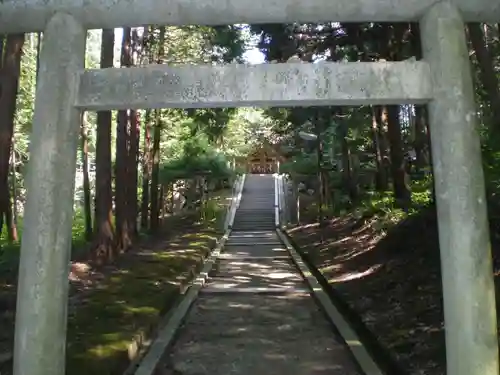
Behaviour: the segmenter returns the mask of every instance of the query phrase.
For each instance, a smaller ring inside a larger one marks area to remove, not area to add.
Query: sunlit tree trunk
[[[0,79],[2,84],[0,88],[0,191],[0,234],[5,222],[9,241],[17,241],[17,232],[12,217],[12,209],[10,197],[10,191],[8,182],[9,178],[11,152],[14,129],[14,122],[16,107],[16,103],[20,73],[22,51],[25,39],[24,34],[15,34],[7,36],[5,43],[3,59],[0,74]]]
[[[152,160],[151,190],[150,195],[151,199],[150,218],[150,227],[153,232],[157,230],[159,225],[159,155],[159,150],[161,134],[161,127],[162,125],[160,117],[160,111],[158,110],[156,114],[156,120],[153,137]]]
[[[407,181],[407,177],[405,167],[405,163],[401,133],[399,115],[399,106],[393,106],[395,105],[386,107],[387,118],[386,116],[388,128],[388,135],[390,143],[390,151],[391,171],[393,182],[393,186],[394,196],[396,200],[405,207],[409,206],[411,199],[411,195]]]
[[[159,178],[160,146],[161,130],[163,123],[160,110],[156,110],[155,115],[155,124],[153,138],[153,146],[151,154],[152,171],[151,174],[151,189],[150,196],[151,200],[150,215],[150,227],[153,232],[157,230],[159,225]],[[165,37],[166,29],[164,26],[160,28],[158,60],[157,60],[158,64],[162,64],[165,52]]]
[[[469,23],[467,27],[470,40],[476,55],[479,68],[479,74],[482,85],[486,93],[486,97],[488,102],[488,110],[493,128],[498,132],[500,129],[500,91],[498,85],[498,80],[493,61],[493,57],[487,47],[483,31],[480,23]]]
[[[96,165],[96,186],[94,226],[94,236],[93,257],[99,263],[112,260],[115,252],[114,242],[113,213],[112,174],[111,142],[112,140],[112,115],[111,111],[99,111],[97,115]],[[103,29],[102,34],[101,57],[101,68],[113,67],[114,39],[114,29]]]
[[[141,229],[148,229],[149,225],[149,195],[150,189],[151,167],[151,123],[150,125],[151,117],[151,111],[148,110],[145,117],[144,132],[143,163],[142,168],[143,168],[142,175],[142,188],[141,211]]]
[[[372,140],[373,148],[375,156],[376,168],[376,187],[378,191],[386,191],[388,188],[388,183],[387,170],[384,163],[382,142],[380,134],[381,124],[381,116],[382,108],[379,106],[372,106]]]
[[[82,164],[83,182],[84,204],[85,226],[85,237],[87,241],[91,240],[92,236],[92,227],[91,204],[91,196],[90,185],[88,159],[88,139],[86,125],[86,113],[84,112],[81,116],[81,152]]]

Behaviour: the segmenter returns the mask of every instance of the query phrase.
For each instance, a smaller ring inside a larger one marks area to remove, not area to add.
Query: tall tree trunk
[[[129,173],[129,192],[128,201],[129,205],[128,210],[130,234],[135,237],[138,235],[137,221],[138,211],[138,171],[139,151],[140,131],[139,112],[131,109],[130,114],[130,134],[129,157],[128,167]]]
[[[98,264],[104,261],[112,261],[114,254],[114,246],[113,209],[112,178],[112,160],[111,156],[112,126],[112,115],[111,111],[99,111],[97,115],[96,165],[96,183],[94,237],[93,255]],[[103,29],[102,34],[101,57],[100,68],[107,68],[113,66],[114,42],[114,29]]]
[[[138,168],[139,158],[140,126],[140,115],[138,110],[130,110],[129,117],[130,128],[129,129],[128,160],[128,196],[127,201],[128,205],[127,210],[128,224],[129,232],[132,238],[138,237],[138,222],[137,220],[139,211],[138,208]],[[140,39],[136,29],[132,30],[128,29],[124,29],[124,33],[127,32],[127,36],[124,42],[127,47],[123,49],[123,65],[127,67],[133,66],[139,60],[135,58],[135,51],[139,55],[142,51],[142,47],[143,43]]]
[[[436,203],[436,196],[434,178],[434,166],[432,152],[432,146],[430,132],[430,125],[428,119],[428,107],[426,106],[423,114],[424,116],[424,125],[426,129],[426,136],[428,146],[428,150],[429,164],[431,171],[432,182],[431,187],[431,198],[432,202]]]
[[[5,42],[5,37],[4,35],[0,35],[0,68],[2,67],[3,61],[4,48]],[[0,94],[1,96],[1,92],[0,90]]]
[[[172,182],[169,184],[171,193],[170,208],[170,212],[173,216],[174,212],[175,194],[175,184],[176,183]]]
[[[347,137],[347,125],[342,124],[343,127],[341,135],[341,143],[342,165],[342,177],[343,183],[352,202],[356,201],[358,197],[358,191],[356,183],[353,177],[353,170],[351,160],[351,152]]]
[[[13,224],[8,179],[10,168],[10,160],[12,141],[14,130],[14,121],[20,72],[20,65],[23,45],[25,40],[24,34],[14,34],[8,36],[6,40],[2,66],[0,73],[1,86],[0,95],[0,127],[0,233],[2,232],[4,216],[7,227],[8,239],[11,241],[17,240],[17,236],[16,229]]]
[[[381,117],[382,108],[379,106],[372,106],[372,140],[375,157],[376,166],[377,170],[376,175],[376,187],[378,191],[386,191],[388,188],[388,181],[387,170],[384,162],[382,140],[381,141],[380,130],[382,125],[381,122]]]
[[[7,202],[6,207],[6,209],[4,213],[5,217],[5,225],[7,229],[8,240],[9,242],[13,242],[18,240],[17,233],[17,229],[14,224],[12,213],[11,196],[10,191],[11,190],[7,189],[7,194],[5,200]],[[0,229],[0,233],[1,235],[1,231]]]
[[[129,156],[129,164],[130,186],[129,197],[128,199],[130,203],[129,212],[129,223],[130,231],[133,237],[137,237],[138,233],[139,200],[138,195],[138,170],[140,147],[140,112],[136,110],[130,110],[130,133]],[[131,66],[140,64],[144,56],[144,43],[148,35],[148,28],[146,27],[142,40],[139,36],[137,28],[132,30],[131,31],[130,47],[128,52],[129,64]]]
[[[150,227],[153,232],[157,231],[159,223],[159,150],[161,134],[161,129],[162,125],[160,116],[161,116],[160,110],[157,110],[156,115],[156,123],[154,129],[153,139],[152,158],[151,191],[150,195],[151,199],[150,218]]]
[[[117,248],[121,251],[127,250],[131,243],[130,235],[129,234],[127,209],[128,187],[127,169],[128,159],[128,125],[129,117],[126,110],[118,111],[117,120],[116,142],[115,177],[115,217]]]
[[[159,163],[160,159],[159,150],[162,124],[161,113],[160,109],[155,111],[155,125],[153,137],[153,146],[151,156],[152,167],[151,176],[151,189],[150,196],[151,200],[150,215],[150,227],[153,232],[157,231],[159,224]],[[157,63],[162,65],[165,52],[165,39],[166,29],[163,25],[161,28],[160,26],[159,45]]]
[[[142,185],[141,208],[141,230],[147,230],[149,227],[149,199],[151,171],[151,110],[149,109],[145,112],[144,135],[144,139],[142,159]],[[140,64],[147,63],[154,60],[153,57],[153,52],[151,48],[147,49],[147,44],[149,40],[150,28],[146,26],[143,28],[143,32],[141,40],[141,52],[139,62]]]
[[[317,165],[318,179],[317,197],[318,199],[318,222],[322,228],[324,221],[323,207],[324,203],[324,189],[322,165],[323,165],[323,143],[322,136],[323,126],[321,113],[321,109],[317,108],[317,111],[315,115],[315,130],[317,138],[316,141]]]
[[[160,184],[159,191],[159,203],[158,208],[159,206],[158,213],[158,222],[161,226],[164,220],[165,210],[164,212],[165,204],[165,186],[164,184]]]
[[[83,181],[84,204],[85,226],[85,239],[89,242],[92,238],[92,225],[91,204],[91,200],[90,183],[88,165],[88,139],[86,125],[86,112],[81,113],[81,149]]]
[[[115,216],[117,236],[117,246],[120,251],[126,251],[131,244],[130,211],[131,202],[129,200],[131,187],[129,178],[130,162],[129,151],[130,139],[129,125],[131,118],[128,110],[119,110],[117,118],[116,155],[116,180],[115,184],[116,188],[115,197]],[[122,68],[131,66],[131,28],[123,28],[121,63]]]
[[[17,227],[18,225],[18,216],[17,203],[18,199],[17,182],[17,161],[15,145],[15,137],[13,137],[12,140],[11,164],[12,170],[12,215],[14,235],[14,240],[18,239]]]
[[[391,105],[386,107],[387,115],[388,135],[389,137],[390,147],[391,172],[393,180],[393,188],[396,201],[404,207],[408,207],[411,202],[411,196],[409,188],[407,184],[407,177],[405,167],[405,163],[399,118],[399,106],[395,105]]]
[[[36,66],[35,79],[37,83],[38,81],[39,70],[40,64],[40,55],[42,42],[43,36],[44,35],[40,32],[38,32],[37,35],[37,39],[36,58]]]
[[[426,109],[424,105],[415,105],[415,138],[414,145],[416,161],[415,162],[416,171],[420,172],[422,168],[429,164],[429,160],[427,155],[429,151],[428,142],[427,126],[426,125],[427,122]]]
[[[489,107],[489,114],[492,122],[493,128],[498,132],[500,128],[500,91],[498,85],[498,79],[496,74],[492,56],[486,45],[484,35],[481,29],[481,24],[477,23],[470,23],[468,26],[469,35],[471,43],[475,51],[479,67],[480,79],[487,95]]]
[[[151,117],[151,111],[147,110],[145,117],[144,140],[142,181],[142,189],[141,212],[141,229],[148,229],[149,219],[149,190],[151,174],[151,158],[150,160],[151,152],[151,123],[150,125]]]
[[[391,174],[391,163],[389,153],[389,146],[390,144],[388,134],[388,129],[387,112],[385,107],[377,107],[378,123],[378,133],[379,147],[381,155],[382,161],[382,166],[384,171],[385,183],[386,190],[388,190],[389,182]]]

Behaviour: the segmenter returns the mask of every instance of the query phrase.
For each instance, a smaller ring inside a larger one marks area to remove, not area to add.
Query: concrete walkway
[[[280,241],[275,231],[274,210],[274,182],[272,176],[249,175],[246,180],[240,206],[236,213],[231,235],[218,262],[211,273],[207,285],[203,288],[188,315],[176,341],[158,370],[157,374],[214,375],[254,375],[258,374],[281,375],[356,375],[360,373],[344,343],[338,338],[310,295],[305,282],[294,264],[286,248]]]

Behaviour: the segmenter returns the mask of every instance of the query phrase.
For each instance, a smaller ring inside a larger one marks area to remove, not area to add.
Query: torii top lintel
[[[2,0],[0,4],[0,33],[19,33],[43,31],[50,17],[59,11],[71,14],[88,29],[95,29],[152,25],[207,25],[281,23],[304,22],[380,22],[417,21],[437,0],[259,0],[79,0]],[[446,0],[455,5],[461,12],[465,22],[491,22],[495,23],[500,21],[500,0]]]

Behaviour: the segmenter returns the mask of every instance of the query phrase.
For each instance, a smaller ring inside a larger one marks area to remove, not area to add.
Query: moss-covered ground
[[[70,282],[71,286],[68,319],[67,362],[67,373],[73,375],[94,374],[105,375],[122,373],[136,355],[133,344],[135,338],[148,336],[161,321],[161,317],[174,305],[183,288],[202,265],[205,257],[213,247],[221,233],[225,211],[230,202],[230,192],[224,190],[213,195],[203,214],[198,211],[165,218],[159,233],[153,237],[143,236],[133,248],[121,256],[112,264],[97,269],[84,262],[74,263]],[[15,282],[11,268],[18,257],[18,248],[14,243],[3,252],[3,272],[0,277],[0,352],[5,358],[12,350],[15,310]],[[82,223],[77,214],[74,227],[74,247],[82,244],[83,230]],[[5,361],[0,366],[1,375],[10,373],[11,361]]]

